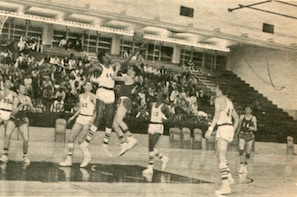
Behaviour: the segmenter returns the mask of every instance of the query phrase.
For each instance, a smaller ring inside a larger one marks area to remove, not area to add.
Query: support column
[[[120,49],[121,37],[116,35],[114,37],[113,35],[111,46],[111,54],[114,55],[120,55]]]
[[[54,29],[53,24],[45,24],[44,29],[43,27],[42,43],[44,43],[44,45],[52,46],[53,35]]]
[[[173,48],[172,63],[175,64],[179,64],[180,62],[180,46],[179,45],[175,45]]]

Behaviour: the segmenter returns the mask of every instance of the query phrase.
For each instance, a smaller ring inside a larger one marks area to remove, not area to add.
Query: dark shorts
[[[120,107],[118,106],[122,106],[128,111],[126,112],[130,112],[131,108],[132,108],[132,104],[131,100],[127,97],[120,97],[117,102],[117,106]]]
[[[16,127],[20,127],[25,124],[29,124],[29,119],[26,117],[17,118],[13,116],[11,116],[10,119],[16,126]]]
[[[247,142],[253,140],[255,140],[255,136],[253,132],[240,132],[239,137],[239,139],[242,139],[246,141]]]

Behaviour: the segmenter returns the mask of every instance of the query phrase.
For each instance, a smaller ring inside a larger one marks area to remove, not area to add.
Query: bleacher
[[[225,71],[217,75],[207,75],[199,76],[201,75],[196,75],[197,78],[206,89],[210,92],[214,92],[214,84],[224,83],[229,85],[231,90],[230,96],[233,101],[235,108],[239,114],[244,114],[244,107],[248,104],[253,104],[257,101],[259,104],[259,106],[253,110],[253,114],[257,117],[258,121],[258,130],[256,136],[256,141],[273,142],[279,142],[283,143],[287,141],[287,136],[293,136],[296,140],[297,121],[295,120],[285,112],[274,104],[264,96],[230,71]]]

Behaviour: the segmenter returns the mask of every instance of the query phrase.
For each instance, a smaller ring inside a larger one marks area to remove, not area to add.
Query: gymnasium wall
[[[229,55],[229,61],[227,66],[227,70],[233,71],[236,75],[253,87],[274,103],[284,110],[289,112],[290,115],[294,116],[294,110],[296,113],[297,107],[297,85],[296,87],[297,79],[296,75],[297,65],[297,53],[286,51],[275,50],[252,46],[247,46],[243,45],[232,49]]]

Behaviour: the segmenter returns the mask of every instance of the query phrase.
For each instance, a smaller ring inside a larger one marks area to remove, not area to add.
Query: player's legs
[[[23,156],[24,162],[29,164],[30,162],[30,161],[27,155],[28,154],[29,142],[29,125],[27,123],[20,125],[18,128],[18,130],[21,134],[23,138]]]
[[[126,135],[129,147],[129,149],[133,147],[137,142],[137,140],[136,139],[132,137],[132,134],[129,129],[127,125],[124,121],[124,118],[128,112],[129,111],[131,110],[132,104],[130,99],[126,98],[123,98],[119,100],[121,102],[118,108],[120,117],[119,115],[117,119],[116,118],[117,123],[118,123],[122,130],[125,134]]]
[[[82,125],[81,125],[76,122],[75,123],[72,128],[72,129],[68,138],[67,149],[67,155],[66,160],[58,164],[61,166],[71,166],[72,164],[72,159],[74,147],[74,142],[82,128]]]
[[[109,157],[112,157],[112,155],[108,148],[108,146],[112,130],[113,118],[114,103],[106,103],[105,106],[106,125],[105,130],[105,136],[103,142],[103,149],[102,147],[103,154]]]
[[[84,167],[88,165],[88,164],[91,160],[91,155],[88,149],[88,147],[82,145],[85,139],[88,134],[90,126],[87,123],[85,126],[84,124],[81,132],[78,138],[78,142],[80,145],[80,147],[83,153],[83,161],[80,166],[80,167]]]
[[[249,161],[252,150],[253,144],[254,144],[254,140],[249,140],[246,144],[246,158],[244,172],[246,175],[248,172],[247,168]]]
[[[98,128],[101,123],[103,115],[104,102],[98,99],[96,99],[96,103],[95,107],[96,111],[94,121],[89,130],[89,132],[86,138],[84,143],[81,143],[86,146],[87,146],[90,141],[91,140],[93,136],[96,132]]]
[[[113,121],[114,104],[115,103],[107,103],[109,104],[105,104],[106,121],[105,136],[103,143],[103,144],[107,146],[109,142],[111,134]]]
[[[244,173],[246,159],[245,158],[244,152],[245,152],[246,141],[242,138],[239,138],[239,149],[240,163],[240,167],[238,173],[240,174]]]
[[[16,127],[15,123],[13,121],[9,120],[6,125],[5,129],[4,146],[4,151],[2,156],[1,156],[0,160],[4,162],[8,160],[8,154],[10,143],[11,136],[13,132]]]
[[[231,193],[231,189],[229,185],[228,176],[229,176],[228,167],[226,163],[226,155],[228,147],[228,141],[222,138],[217,138],[216,143],[216,148],[218,159],[220,174],[221,174],[222,184],[221,188],[218,190],[216,190],[216,193],[221,194],[226,194]]]

